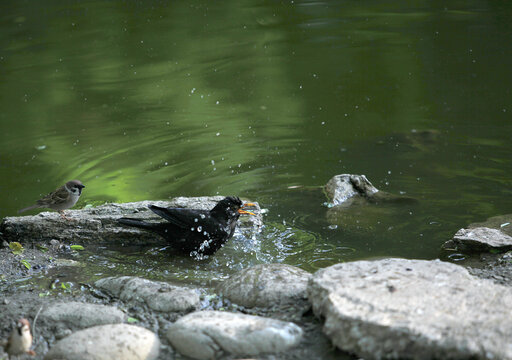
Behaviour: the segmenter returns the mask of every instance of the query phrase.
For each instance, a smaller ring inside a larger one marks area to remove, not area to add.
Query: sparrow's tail
[[[40,207],[40,206],[36,204],[19,210],[18,211],[17,213],[19,214],[26,211],[38,208]]]

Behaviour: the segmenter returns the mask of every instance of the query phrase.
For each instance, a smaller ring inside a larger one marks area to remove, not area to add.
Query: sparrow
[[[149,205],[149,209],[167,221],[163,222],[152,223],[130,218],[121,218],[117,221],[122,224],[149,230],[158,234],[171,244],[171,248],[184,253],[197,256],[212,255],[233,236],[236,226],[240,214],[247,214],[256,215],[242,209],[247,206],[254,206],[253,202],[244,204],[239,198],[230,196],[223,199],[217,203],[213,209],[209,210],[204,210],[180,208],[165,208],[153,205]]]
[[[9,338],[4,346],[4,349],[7,353],[9,357],[14,356],[20,355],[24,354],[35,355],[34,351],[29,349],[31,348],[33,338],[31,333],[29,321],[23,317],[22,319],[18,320],[16,327],[13,330]]]
[[[33,205],[22,209],[17,212],[20,213],[30,210],[38,208],[49,208],[58,211],[64,218],[63,211],[72,207],[76,204],[81,194],[82,190],[85,186],[78,180],[70,180],[63,186],[57,189],[46,196],[39,200]]]

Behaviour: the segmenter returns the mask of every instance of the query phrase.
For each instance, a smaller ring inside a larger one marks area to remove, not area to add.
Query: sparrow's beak
[[[254,215],[257,215],[253,213],[248,211],[244,210],[243,209],[248,206],[256,206],[256,204],[252,203],[246,203],[242,205],[242,206],[238,211],[239,214],[248,214],[256,216]]]

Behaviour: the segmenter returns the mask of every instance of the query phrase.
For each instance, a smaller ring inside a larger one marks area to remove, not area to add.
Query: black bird
[[[117,221],[122,224],[149,230],[158,234],[168,241],[175,250],[197,256],[214,254],[217,250],[233,236],[238,218],[242,214],[247,213],[253,215],[253,213],[243,210],[244,206],[252,206],[255,204],[249,203],[243,204],[241,200],[237,197],[226,197],[217,203],[213,209],[209,210],[204,210],[181,208],[164,208],[150,204],[149,209],[167,221],[165,222],[151,223],[136,219],[128,218],[121,218]]]

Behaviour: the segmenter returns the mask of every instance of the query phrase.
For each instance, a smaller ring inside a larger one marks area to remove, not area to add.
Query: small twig
[[[41,305],[41,306],[38,311],[34,319],[32,330],[32,334],[34,339],[36,338],[35,333],[36,329],[36,325],[37,319],[44,305]]]

